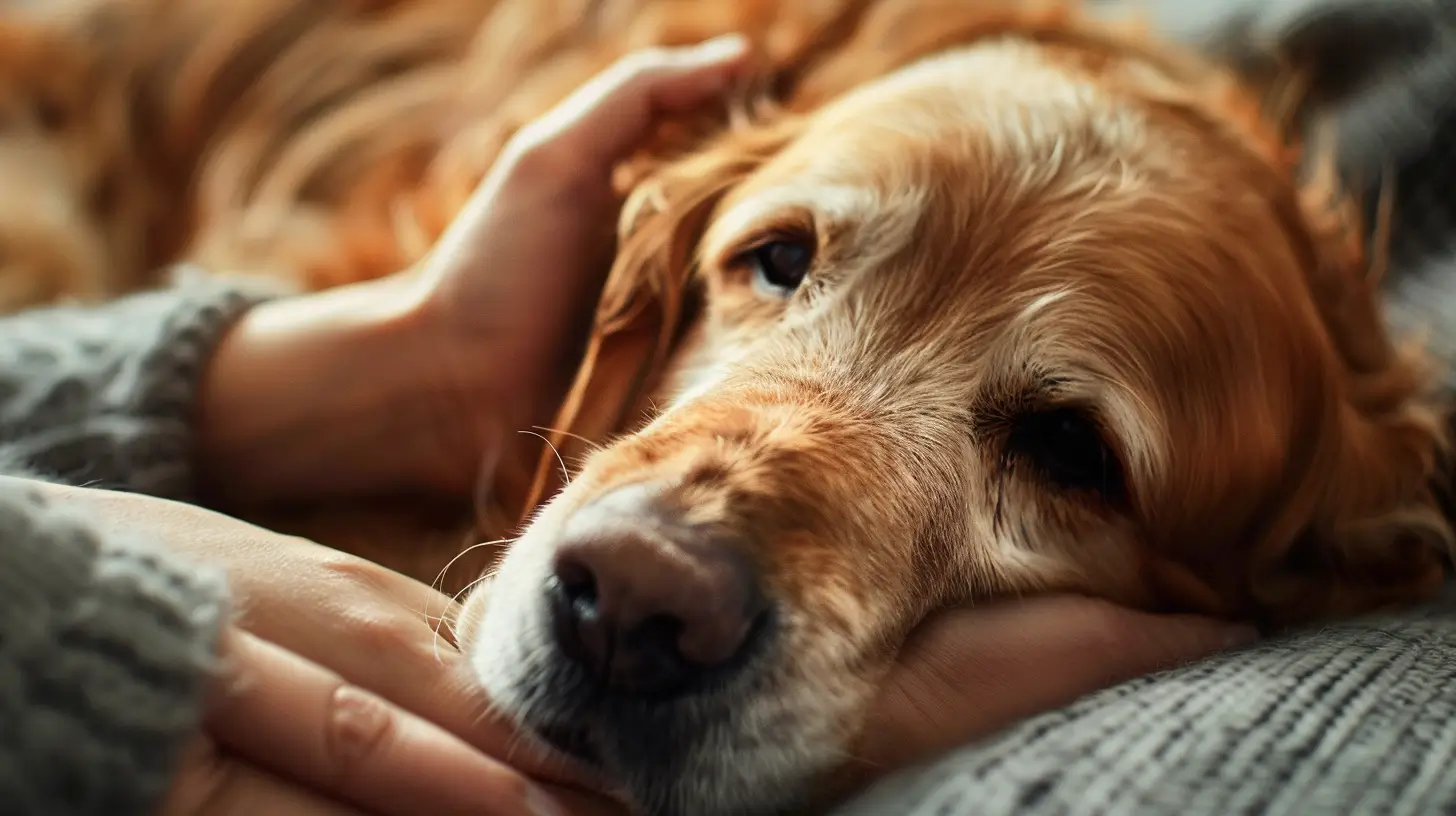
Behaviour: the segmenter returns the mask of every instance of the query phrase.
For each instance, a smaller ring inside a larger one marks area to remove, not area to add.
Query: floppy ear
[[[1263,103],[1262,119],[1274,124],[1283,143],[1263,145],[1272,161],[1292,161],[1286,172],[1305,178],[1302,194],[1279,203],[1288,234],[1306,241],[1303,265],[1327,343],[1307,360],[1310,404],[1320,417],[1315,427],[1300,430],[1290,468],[1297,485],[1265,526],[1249,567],[1252,613],[1275,625],[1358,613],[1431,595],[1444,581],[1454,542],[1448,492],[1452,471],[1447,452],[1451,430],[1431,367],[1417,350],[1396,347],[1380,297],[1389,251],[1392,200],[1379,175],[1425,139],[1435,124],[1437,106],[1420,104],[1421,99],[1445,98],[1456,84],[1456,74],[1432,68],[1452,51],[1452,28],[1435,4],[1418,2],[1379,4],[1345,0],[1305,0],[1199,8],[1172,0],[1141,0],[1156,25],[1232,69],[1246,90]],[[1374,212],[1373,226],[1360,215]]]
[[[1311,240],[1307,260],[1310,288],[1329,340],[1325,359],[1309,361],[1320,370],[1322,386],[1309,395],[1323,411],[1317,425],[1304,434],[1305,477],[1282,516],[1269,531],[1254,560],[1251,586],[1262,618],[1277,625],[1355,614],[1430,597],[1442,586],[1456,548],[1456,532],[1443,500],[1450,484],[1449,430],[1431,367],[1416,347],[1399,348],[1392,342],[1381,312],[1379,263],[1372,264],[1362,248],[1366,243],[1350,202],[1335,211],[1314,209],[1330,199],[1325,185],[1311,185],[1300,217]]]
[[[523,523],[573,475],[563,471],[578,464],[590,450],[645,418],[650,400],[677,346],[701,312],[701,291],[695,279],[698,245],[721,198],[781,148],[795,131],[795,123],[788,118],[740,132],[731,132],[691,157],[668,163],[649,161],[621,168],[621,183],[630,188],[619,225],[619,248],[600,299],[586,350],[573,383],[547,435],[550,445],[543,451],[518,519]]]

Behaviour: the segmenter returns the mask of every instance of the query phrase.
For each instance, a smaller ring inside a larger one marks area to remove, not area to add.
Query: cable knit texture
[[[196,382],[222,331],[250,304],[270,293],[262,284],[240,278],[213,277],[191,270],[180,270],[175,288],[135,295],[98,309],[59,307],[35,310],[5,319],[0,334],[0,467],[23,468],[73,484],[140,492],[172,498],[185,498],[191,489],[191,414]]]
[[[222,579],[213,572],[187,568],[137,540],[103,535],[73,510],[45,501],[31,482],[7,480],[0,482],[0,803],[0,812],[17,816],[124,815],[150,813],[169,785],[179,751],[197,726],[201,696],[222,614]]]
[[[70,508],[46,502],[31,481],[0,478],[0,812],[10,816],[131,816],[152,813],[174,774],[178,753],[197,726],[203,689],[222,616],[224,589],[220,574],[195,568],[153,548],[144,539],[107,533]],[[97,309],[57,308],[0,319],[0,471],[167,496],[186,496],[190,482],[190,421],[197,380],[221,332],[264,291],[243,282],[192,275],[166,291],[140,295]]]

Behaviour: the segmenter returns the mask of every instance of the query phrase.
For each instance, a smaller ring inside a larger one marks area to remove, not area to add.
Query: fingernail
[[[724,61],[741,55],[747,51],[749,44],[748,39],[741,34],[734,33],[717,37],[706,41],[696,46],[694,56],[704,62],[711,62]]]
[[[1236,648],[1249,645],[1260,640],[1261,634],[1257,628],[1249,625],[1239,625],[1227,628],[1224,635],[1225,648]]]
[[[567,812],[564,807],[537,785],[528,785],[526,789],[526,805],[530,813],[534,816],[568,816]]]

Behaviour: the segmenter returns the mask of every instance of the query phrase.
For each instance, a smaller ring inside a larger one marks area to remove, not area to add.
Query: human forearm
[[[469,399],[443,386],[423,307],[408,276],[360,284],[261,305],[242,318],[222,340],[202,380],[197,421],[199,477],[209,497],[223,504],[256,506],[284,500],[314,499],[396,489],[466,489],[474,474],[441,472],[441,461],[468,461],[459,451],[482,445],[480,437],[459,428],[460,407],[451,401]]]

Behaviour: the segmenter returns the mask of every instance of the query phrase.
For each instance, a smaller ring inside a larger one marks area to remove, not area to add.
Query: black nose
[[[591,514],[590,524],[569,525],[583,529],[558,543],[549,591],[555,638],[564,653],[587,669],[598,682],[619,693],[659,696],[678,694],[706,673],[734,662],[748,647],[766,615],[766,606],[751,564],[740,548],[702,536],[651,512]]]

